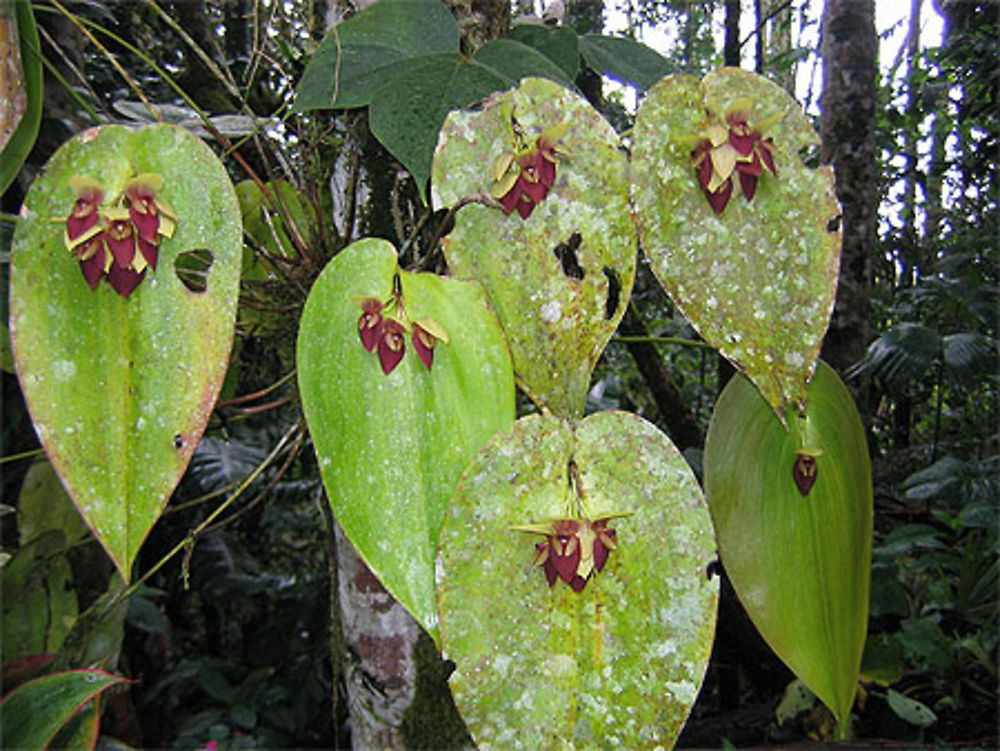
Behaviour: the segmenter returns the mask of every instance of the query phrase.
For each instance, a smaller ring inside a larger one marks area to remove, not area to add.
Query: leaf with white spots
[[[346,535],[385,588],[437,639],[434,558],[441,524],[456,482],[472,457],[493,434],[514,421],[514,380],[502,332],[479,284],[398,270],[395,250],[386,240],[364,239],[346,248],[329,263],[311,289],[300,324],[297,357],[301,399],[331,507]],[[384,374],[377,351],[368,352],[358,336],[359,298],[391,299],[397,272],[407,319],[439,333],[430,370],[425,367],[408,334],[403,358],[388,375]]]
[[[700,687],[712,645],[719,583],[706,578],[706,566],[716,555],[711,523],[700,489],[684,459],[665,436],[641,418],[621,412],[601,412],[584,419],[574,430],[554,416],[532,416],[519,420],[511,431],[494,437],[465,472],[442,529],[438,574],[442,648],[458,666],[449,681],[458,706],[479,749],[536,748],[670,748],[674,745]],[[591,521],[624,513],[608,522],[618,539],[602,570],[593,573],[579,594],[558,579],[550,589],[541,567],[534,565],[535,544],[545,537],[514,529],[567,517],[567,506],[577,506]]]
[[[466,204],[458,213],[454,230],[442,240],[450,269],[456,276],[478,279],[486,289],[507,335],[519,384],[542,409],[570,420],[582,415],[593,367],[624,313],[633,286],[636,258],[636,232],[629,207],[626,159],[614,130],[584,99],[554,83],[540,79],[524,79],[520,88],[492,98],[479,112],[451,112],[443,128],[434,161],[432,189],[436,205],[452,206],[473,195],[488,194],[494,179],[492,166],[513,146],[512,117],[528,145],[550,128],[566,128],[557,142],[555,183],[526,219],[493,206]]]
[[[835,220],[839,213],[830,167],[811,169],[804,165],[798,152],[819,142],[797,103],[778,86],[758,75],[737,69],[721,69],[700,80],[687,76],[666,77],[650,90],[638,112],[635,124],[632,181],[642,246],[659,281],[703,337],[751,378],[773,409],[782,414],[787,406],[803,404],[834,303],[840,253],[840,236]],[[752,201],[745,200],[735,175],[733,193],[721,215],[716,215],[702,191],[691,159],[699,132],[741,100],[750,102],[749,125],[764,124],[763,136],[773,138],[777,176],[764,169]]]
[[[18,375],[39,439],[73,501],[126,580],[141,545],[183,473],[204,430],[226,373],[233,337],[242,249],[242,225],[238,201],[223,165],[203,142],[178,126],[158,125],[139,129],[111,126],[85,132],[60,148],[30,189],[13,242],[11,270],[10,331]],[[152,172],[164,178],[161,195],[178,214],[174,234],[161,240],[158,263],[126,300],[103,281],[91,291],[75,257],[65,250],[63,234],[76,198],[68,180],[78,175],[98,181],[109,204],[130,178]],[[187,251],[197,251],[212,258],[200,292],[188,288],[175,273]]]

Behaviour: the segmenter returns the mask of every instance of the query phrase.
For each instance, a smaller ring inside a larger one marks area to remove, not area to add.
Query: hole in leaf
[[[580,266],[577,253],[582,244],[582,238],[579,232],[573,232],[567,240],[557,245],[553,250],[554,254],[560,262],[564,273],[568,276],[577,280],[582,280],[585,275],[585,270]]]
[[[812,144],[803,147],[799,149],[798,154],[804,165],[811,168],[817,168],[820,164],[820,148],[818,145]]]
[[[175,260],[174,269],[178,278],[189,291],[200,294],[206,291],[208,274],[214,260],[213,254],[208,249],[196,249],[180,253]]]
[[[181,434],[176,434],[173,439],[173,445],[175,449],[179,450],[184,447],[184,442],[183,438]]]
[[[826,228],[828,232],[836,232],[840,230],[842,221],[842,215],[839,214],[828,220]]]
[[[612,267],[604,266],[603,272],[608,281],[608,292],[606,302],[606,320],[612,320],[617,312],[620,301],[621,283],[618,273]]]

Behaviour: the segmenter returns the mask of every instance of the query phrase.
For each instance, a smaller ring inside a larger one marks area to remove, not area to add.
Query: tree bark
[[[877,42],[874,20],[874,0],[827,0],[823,15],[821,50],[823,60],[824,86],[821,102],[822,161],[833,165],[836,177],[836,191],[842,207],[842,230],[843,244],[838,289],[834,313],[822,352],[828,363],[842,373],[863,356],[870,338],[870,325],[872,261],[876,240],[878,195],[877,189],[878,165],[875,137]],[[867,384],[859,379],[849,384],[862,415],[867,415]]]
[[[739,34],[740,12],[740,0],[725,0],[725,31],[723,56],[725,66],[740,67],[741,55]]]

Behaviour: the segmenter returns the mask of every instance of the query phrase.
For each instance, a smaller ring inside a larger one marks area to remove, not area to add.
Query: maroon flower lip
[[[137,176],[127,182],[124,190],[108,207],[102,208],[104,190],[97,181],[86,177],[71,177],[69,183],[77,198],[66,221],[64,245],[79,260],[84,277],[90,289],[95,289],[103,277],[120,296],[128,298],[145,276],[148,269],[156,269],[160,244],[164,237],[172,237],[176,224],[176,212],[159,194],[165,184],[161,176],[150,173]]]
[[[733,173],[738,176],[741,190],[747,202],[751,202],[756,193],[759,179],[767,168],[776,178],[777,172],[774,156],[775,145],[773,139],[762,134],[765,129],[784,115],[768,118],[755,128],[748,123],[748,113],[752,104],[746,100],[738,100],[730,108],[721,122],[710,114],[711,121],[700,134],[700,139],[692,152],[691,162],[696,172],[698,181],[711,207],[717,215],[721,215],[733,192]]]

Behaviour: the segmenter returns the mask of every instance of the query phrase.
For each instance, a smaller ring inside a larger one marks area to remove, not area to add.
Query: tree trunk
[[[823,348],[823,355],[829,364],[842,373],[863,356],[870,338],[870,324],[872,261],[876,240],[878,196],[877,186],[878,164],[875,136],[877,41],[874,20],[874,0],[827,0],[823,15],[821,50],[823,59],[824,87],[821,102],[822,161],[833,165],[836,177],[836,191],[842,207],[843,246],[835,310]],[[862,415],[867,416],[867,384],[860,379],[849,384]]]
[[[725,66],[740,67],[741,55],[739,34],[740,14],[740,0],[725,0],[725,31],[723,56]]]

